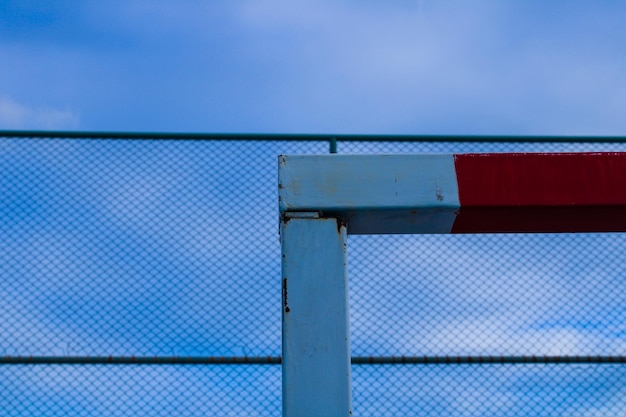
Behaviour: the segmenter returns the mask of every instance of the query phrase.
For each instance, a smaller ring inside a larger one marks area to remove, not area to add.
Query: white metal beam
[[[454,156],[450,154],[433,155],[288,155],[279,157],[279,205],[281,212],[292,211],[322,211],[326,212],[353,210],[410,210],[416,208],[456,208],[460,207],[454,163]]]
[[[283,344],[282,348],[283,392],[283,416],[288,417],[346,417],[351,415],[351,383],[348,308],[348,286],[346,248],[347,242],[347,228],[340,220],[332,218],[315,218],[317,214],[303,213],[296,218],[286,217],[281,221],[282,265],[282,296]]]

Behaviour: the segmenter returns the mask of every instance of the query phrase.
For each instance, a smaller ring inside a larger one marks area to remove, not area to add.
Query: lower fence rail
[[[102,365],[106,364],[115,365],[268,365],[277,365],[282,363],[282,358],[278,356],[190,356],[186,357],[176,356],[2,356],[0,360],[0,365],[31,365],[35,364],[50,365]],[[569,355],[565,356],[545,355],[520,355],[518,356],[353,356],[350,361],[354,365],[422,365],[495,364],[626,364],[626,355]]]

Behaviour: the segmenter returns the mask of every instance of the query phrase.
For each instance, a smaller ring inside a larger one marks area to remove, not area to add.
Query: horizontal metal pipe
[[[19,365],[30,364],[53,365],[170,365],[256,365],[281,364],[281,358],[277,356],[257,356],[253,357],[245,356],[135,356],[4,356],[0,358],[0,365]]]
[[[0,365],[274,365],[281,364],[281,357],[277,356],[234,357],[214,356],[175,357],[123,356],[2,356],[0,360]],[[493,364],[626,364],[626,356],[581,355],[575,356],[533,356],[360,356],[352,357],[351,361],[353,365],[450,365]]]
[[[366,134],[301,134],[279,133],[201,133],[179,132],[116,132],[94,131],[55,131],[33,130],[0,130],[0,138],[84,139],[111,139],[182,140],[250,141],[285,141],[306,142],[310,141],[341,142],[502,142],[519,143],[538,142],[565,143],[584,142],[617,143],[626,142],[626,136],[545,136],[537,135],[531,136],[509,135],[388,135]]]
[[[530,355],[526,356],[402,356],[352,357],[352,364],[357,365],[403,365],[407,364],[424,365],[454,365],[477,364],[626,364],[626,356],[602,356],[598,355],[594,356],[585,355],[565,356],[541,356]]]

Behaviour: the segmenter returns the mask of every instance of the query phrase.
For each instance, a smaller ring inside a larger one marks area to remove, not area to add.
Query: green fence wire
[[[40,415],[243,415],[280,416],[280,271],[276,177],[277,154],[318,153],[567,152],[626,151],[626,137],[580,137],[331,135],[0,131],[0,364],[1,414],[7,416]],[[354,415],[616,415],[626,407],[626,355],[626,259],[626,235],[611,234],[420,236],[351,236],[349,256]]]

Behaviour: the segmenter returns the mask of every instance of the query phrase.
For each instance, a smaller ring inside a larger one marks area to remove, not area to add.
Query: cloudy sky
[[[0,129],[58,129],[62,130],[405,134],[626,135],[626,3],[611,1],[423,1],[143,0],[1,0],[0,5]],[[5,140],[0,142],[0,164],[10,175],[0,176],[0,279],[0,294],[0,355],[280,355],[280,250],[277,235],[276,154],[327,152],[327,143],[281,143]],[[623,234],[544,236],[436,236],[350,237],[352,350],[356,354],[622,354],[626,349],[625,239]],[[41,414],[41,410],[74,415],[146,415],[158,408],[168,415],[184,415],[198,399],[212,398],[197,413],[232,411],[233,415],[277,415],[280,410],[280,368],[108,368],[97,372],[88,367],[36,368],[2,367],[0,408],[16,416]],[[532,367],[354,368],[355,415],[380,415],[377,404],[389,411],[423,409],[426,415],[481,415],[497,409],[508,415],[616,415],[624,410],[626,377],[621,366],[545,367]],[[364,150],[363,144],[341,144],[340,151],[439,152],[591,150],[585,145],[526,146],[489,144],[390,144]],[[624,150],[624,145],[597,145],[593,150]]]
[[[72,129],[87,130],[322,133],[623,135],[626,130],[626,55],[625,4],[613,1],[561,1],[543,2],[391,0],[386,2],[341,0],[295,1],[272,0],[196,1],[149,0],[74,1],[4,0],[0,5],[0,129]]]

